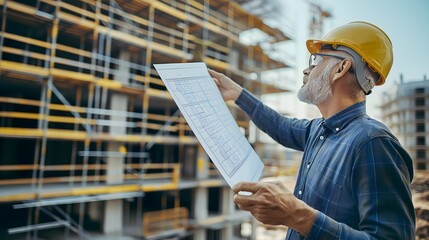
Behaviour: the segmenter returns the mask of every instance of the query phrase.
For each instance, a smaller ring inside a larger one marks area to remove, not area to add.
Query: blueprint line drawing
[[[215,165],[226,181],[231,187],[240,181],[258,181],[263,169],[263,164],[239,128],[226,105],[215,83],[208,73],[205,63],[183,63],[179,64],[155,64],[155,67],[168,90],[172,96],[195,135]]]
[[[211,150],[220,156],[221,166],[230,178],[243,163],[250,153],[251,149],[243,147],[248,141],[244,138],[237,138],[241,133],[234,120],[230,118],[231,116],[227,108],[223,108],[215,105],[217,103],[213,99],[213,91],[207,91],[201,83],[202,76],[192,78],[180,78],[170,79],[167,81],[171,89],[176,89],[178,97],[182,99],[183,107],[182,113],[186,112],[189,117],[188,121],[192,121],[195,126],[199,129],[203,139],[207,143]],[[225,134],[236,136],[233,138],[224,135]],[[233,134],[232,131],[239,131]],[[212,79],[207,80],[212,82]]]

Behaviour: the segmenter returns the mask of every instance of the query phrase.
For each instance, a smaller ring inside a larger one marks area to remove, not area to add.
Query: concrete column
[[[196,221],[197,222],[201,220],[206,219],[208,216],[208,189],[206,188],[200,188],[200,187],[195,189],[194,196],[194,217]],[[207,229],[201,228],[194,230],[194,240],[205,240],[206,238],[206,230]]]
[[[115,200],[106,201],[104,207],[103,232],[107,234],[121,234],[123,229],[123,203],[121,199]],[[124,163],[122,158],[107,158],[106,162],[107,166],[106,176],[107,174],[106,182],[109,184],[123,183],[123,175]],[[117,152],[120,144],[116,143],[109,143],[107,147],[107,151],[113,151]]]
[[[114,200],[106,201],[105,204],[104,218],[103,225],[103,233],[108,234],[119,235],[122,233],[123,229],[123,223],[122,225],[123,219],[123,203],[121,199],[117,200]]]
[[[229,187],[223,187],[222,190],[221,196],[222,214],[225,216],[232,216],[235,212],[235,205],[233,201],[233,195],[234,195],[232,191]],[[230,223],[225,226],[225,228],[221,230],[221,239],[233,239],[233,227]]]
[[[193,209],[194,217],[196,222],[208,218],[208,189],[205,187],[196,187],[193,198]],[[202,180],[208,178],[209,174],[208,169],[209,171],[209,159],[207,155],[201,146],[199,146],[196,163],[197,167],[196,175],[196,180]],[[207,238],[206,233],[206,228],[201,228],[194,231],[194,240],[204,240]]]
[[[121,199],[117,200],[106,201],[104,207],[103,232],[107,234],[121,234],[123,230],[123,203]],[[107,165],[106,174],[106,180],[107,184],[117,184],[123,182],[124,166],[124,158],[120,158],[116,157],[112,158],[107,157],[105,160]],[[125,128],[126,116],[111,115],[110,120],[114,123],[109,129],[109,133],[112,135],[122,135],[126,134],[126,126]],[[127,95],[115,93],[112,93],[110,101],[110,109],[113,110],[123,111],[127,109],[128,103],[128,99]],[[115,74],[115,80],[124,83],[128,83],[129,71],[129,67],[125,64],[121,64]],[[112,142],[107,143],[107,151],[118,152],[122,143]],[[128,52],[122,51],[120,56],[120,60],[129,61],[130,56]]]
[[[230,187],[223,187],[222,190],[222,213],[225,215],[231,215],[235,213],[235,205],[233,201],[234,194]]]
[[[259,224],[258,223],[256,219],[252,218],[251,222],[252,228],[252,233],[250,239],[252,240],[256,240],[256,229],[257,229]]]
[[[234,50],[231,50],[229,57],[229,62],[230,66],[234,69],[240,69],[239,62],[240,55],[239,55],[238,51],[233,49]]]

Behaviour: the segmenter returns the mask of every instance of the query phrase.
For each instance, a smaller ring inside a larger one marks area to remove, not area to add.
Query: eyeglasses
[[[341,56],[328,54],[316,53],[315,54],[311,54],[309,60],[309,68],[311,69],[318,65],[318,64],[322,63],[323,59],[324,56],[337,58],[338,59],[343,60],[347,58]],[[349,70],[350,73],[354,73],[354,71],[352,67],[350,67]]]

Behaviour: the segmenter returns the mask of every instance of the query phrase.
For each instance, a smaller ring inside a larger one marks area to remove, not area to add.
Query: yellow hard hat
[[[328,33],[322,40],[307,40],[306,45],[310,53],[318,53],[324,44],[332,45],[335,49],[338,46],[344,46],[353,50],[360,55],[362,61],[368,64],[369,67],[380,75],[380,79],[374,85],[382,85],[387,77],[393,63],[393,57],[392,44],[386,33],[378,27],[370,23],[359,21],[352,22],[337,28]]]

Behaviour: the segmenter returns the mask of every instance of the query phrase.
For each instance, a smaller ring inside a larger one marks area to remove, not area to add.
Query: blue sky
[[[368,21],[378,26],[388,34],[393,44],[394,60],[392,68],[385,85],[374,89],[373,94],[369,96],[367,101],[370,115],[376,118],[377,110],[376,108],[381,96],[382,92],[391,86],[395,81],[399,81],[399,76],[402,72],[405,81],[413,81],[423,79],[423,75],[429,76],[429,0],[329,0],[324,1],[320,0],[314,0],[325,9],[330,11],[333,16],[327,19],[324,28],[324,34],[336,27],[340,26],[352,21]],[[296,76],[298,83],[295,88],[300,86],[302,79],[302,70],[308,62],[308,53],[305,47],[305,42],[308,37],[308,22],[310,18],[307,1],[303,0],[284,0],[285,9],[284,13],[286,18],[290,19],[294,22],[295,36],[293,45],[295,50],[297,71]]]

